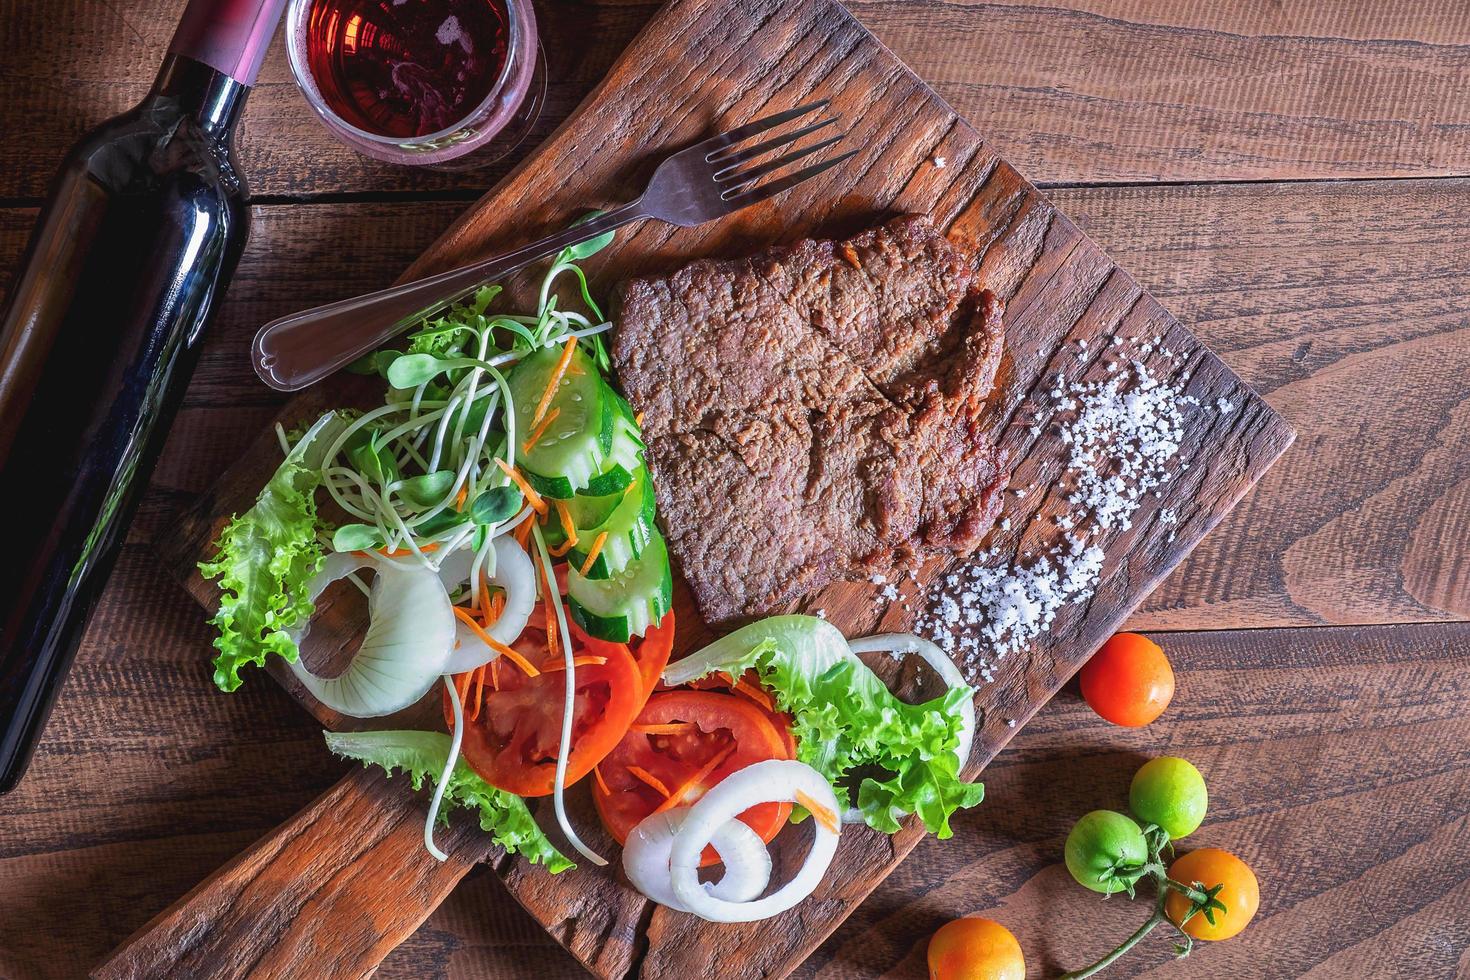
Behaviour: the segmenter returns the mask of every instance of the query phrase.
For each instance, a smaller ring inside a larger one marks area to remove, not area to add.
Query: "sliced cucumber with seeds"
[[[580,627],[592,636],[613,642],[627,642],[662,621],[672,604],[672,580],[665,542],[655,529],[640,556],[628,563],[624,569],[606,579],[584,578],[574,567],[568,570],[568,603],[571,614]]]
[[[578,496],[577,500],[605,501],[611,499],[617,503],[603,520],[595,525],[587,525],[575,520],[579,543],[570,550],[568,559],[572,567],[579,570],[583,569],[597,540],[606,533],[602,545],[584,574],[587,579],[606,579],[622,570],[641,555],[655,532],[655,500],[647,469],[641,466],[633,475],[633,482],[624,492],[608,497],[590,498]]]
[[[574,349],[565,371],[558,381],[541,423],[534,422],[538,406],[565,351],[561,347],[540,348],[521,361],[507,378],[517,421],[518,465],[528,481],[540,494],[562,499],[570,497],[608,467],[624,410],[588,355],[579,348]]]

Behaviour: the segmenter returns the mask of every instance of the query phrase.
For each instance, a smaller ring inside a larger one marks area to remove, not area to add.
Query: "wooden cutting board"
[[[519,168],[469,211],[404,274],[415,278],[515,246],[594,208],[628,200],[661,157],[712,132],[823,96],[841,115],[857,157],[772,202],[704,227],[683,230],[650,223],[625,232],[587,267],[601,296],[625,276],[668,271],[697,256],[733,256],[810,235],[845,235],[899,212],[920,211],[979,248],[983,282],[1007,300],[1006,359],[989,411],[1018,463],[1011,486],[1043,490],[1006,498],[1010,529],[993,531],[987,544],[1005,556],[1048,546],[1047,520],[1067,507],[1056,485],[1067,455],[1055,431],[1032,426],[1056,374],[1075,379],[1104,377],[1108,335],[1162,339],[1176,359],[1149,358],[1154,375],[1182,379],[1203,407],[1188,414],[1175,478],[1140,508],[1130,529],[1106,536],[1104,572],[1093,601],[1067,606],[1031,651],[1006,659],[977,695],[983,721],[969,771],[980,770],[1280,455],[1294,438],[1286,423],[1123,272],[835,0],[675,0],[657,14],[577,112]],[[530,912],[594,973],[606,977],[777,977],[791,971],[902,859],[919,839],[913,825],[891,837],[861,828],[846,829],[830,874],[815,895],[782,917],[747,925],[716,925],[650,905],[624,883],[618,870],[583,866],[556,878],[493,850],[464,820],[453,831],[450,863],[438,866],[417,844],[424,804],[399,781],[355,771],[315,804],[157,917],[97,971],[97,976],[225,976],[366,976],[476,862],[486,859]],[[205,607],[217,597],[194,569],[229,515],[245,509],[280,459],[274,436],[266,432],[170,535],[164,557]],[[801,607],[820,608],[849,634],[910,627],[912,615],[899,604],[877,604],[867,583],[842,583],[809,598]],[[381,392],[345,376],[324,383],[287,407],[281,418],[290,425],[329,407],[380,398]],[[360,625],[360,613],[344,606],[325,609],[305,654],[314,664],[339,659]],[[572,815],[596,848],[616,854],[579,787]],[[710,635],[681,596],[678,652],[690,650]],[[280,669],[272,670],[329,729],[354,726],[313,701]],[[420,708],[370,727],[433,723],[433,710]],[[784,833],[776,849],[778,868],[800,853]],[[982,806],[1024,806],[1023,800],[989,799]],[[930,563],[925,582],[944,570]]]

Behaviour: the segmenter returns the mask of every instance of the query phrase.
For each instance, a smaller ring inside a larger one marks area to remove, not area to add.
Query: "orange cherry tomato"
[[[1255,914],[1259,905],[1259,887],[1257,878],[1248,865],[1231,853],[1217,848],[1205,848],[1188,853],[1176,860],[1167,873],[1174,881],[1204,889],[1220,885],[1224,886],[1215,898],[1226,906],[1225,911],[1215,910],[1213,924],[1201,913],[1196,914],[1180,927],[1191,937],[1202,940],[1215,941],[1231,938],[1243,930]],[[1177,926],[1187,913],[1191,904],[1188,897],[1171,889],[1165,901],[1165,913]]]
[[[1166,709],[1174,693],[1174,675],[1168,660],[1159,646],[1141,635],[1130,633],[1119,633],[1111,638],[1080,670],[1079,679],[1083,697],[1097,714],[1111,723],[1127,727],[1138,727],[1151,723]]]
[[[927,955],[930,980],[1025,980],[1025,965],[1021,948],[1013,933],[994,921],[977,917],[955,919],[936,931],[929,943]]]

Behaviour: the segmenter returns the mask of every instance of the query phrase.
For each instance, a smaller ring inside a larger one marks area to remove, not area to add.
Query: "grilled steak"
[[[925,217],[909,215],[842,241],[809,240],[735,261],[695,261],[668,277],[630,281],[621,290],[619,324],[613,344],[615,365],[631,403],[645,414],[644,431],[669,543],[708,621],[765,613],[838,578],[889,573],[937,549],[971,552],[996,519],[1008,472],[980,416],[999,363],[1002,342],[1001,307],[994,294],[976,287],[973,255],[948,241]]]

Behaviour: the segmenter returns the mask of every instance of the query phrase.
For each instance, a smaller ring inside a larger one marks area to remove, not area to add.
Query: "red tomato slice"
[[[588,635],[573,621],[569,620],[569,626],[576,642],[585,647],[589,654],[601,654],[608,648],[616,647],[632,654],[644,679],[646,692],[652,694],[671,655],[675,631],[674,611],[670,610],[658,625],[649,629],[640,642],[634,646],[602,640]]]
[[[781,734],[788,748],[787,758],[796,758],[796,741],[793,733],[791,716],[776,709],[774,700],[761,684],[758,674],[753,670],[747,670],[737,682],[726,673],[716,673],[691,682],[688,686],[702,690],[726,690],[754,704],[768,717]]]
[[[599,779],[593,786],[594,802],[607,829],[621,844],[636,825],[652,813],[695,802],[729,774],[759,761],[795,757],[773,719],[754,704],[736,695],[712,691],[672,690],[653,694],[629,731],[598,768]],[[790,803],[762,803],[745,811],[739,817],[768,842],[774,837],[790,814]],[[714,851],[706,847],[702,863],[706,865],[719,861]]]
[[[552,794],[565,700],[565,676],[562,669],[545,670],[533,678],[503,657],[494,664],[494,686],[487,680],[482,703],[467,711],[462,750],[467,763],[491,785],[527,798]],[[610,644],[594,653],[579,644],[573,633],[573,655],[604,657],[605,663],[578,666],[575,671],[575,694],[571,746],[565,784],[576,783],[617,746],[645,701],[644,680],[633,658],[622,644]],[[513,646],[533,665],[559,667],[561,658],[549,655],[546,633],[535,616]],[[446,690],[444,697],[445,718],[453,731],[452,707]]]

